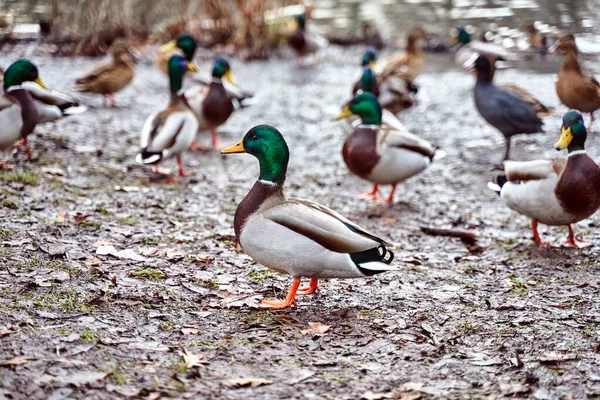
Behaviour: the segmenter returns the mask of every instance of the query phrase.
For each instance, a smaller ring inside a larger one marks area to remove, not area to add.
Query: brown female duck
[[[135,57],[128,45],[125,41],[119,39],[113,43],[111,51],[112,57],[112,63],[101,65],[89,74],[77,80],[74,90],[84,92],[95,93],[104,95],[103,104],[106,104],[106,95],[110,100],[111,107],[116,107],[115,103],[114,94],[129,85],[134,76],[134,63]]]
[[[422,27],[416,27],[409,32],[407,38],[407,44],[404,52],[399,54],[392,55],[385,63],[381,74],[384,78],[390,75],[406,80],[410,86],[415,79],[423,72],[425,65],[425,58],[420,43],[429,39],[428,33]]]
[[[594,77],[583,73],[578,60],[578,51],[574,37],[571,33],[560,38],[555,45],[554,51],[560,53],[565,54],[565,60],[561,69],[558,75],[558,79],[556,83],[556,90],[559,98],[562,103],[569,108],[578,110],[584,113],[590,113],[590,122],[593,123],[594,119],[593,113],[600,108],[600,85]]]

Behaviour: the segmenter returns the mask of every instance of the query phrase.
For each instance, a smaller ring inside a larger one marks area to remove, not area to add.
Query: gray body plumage
[[[528,134],[532,133],[543,132],[542,126],[543,122],[535,113],[534,109],[522,99],[503,89],[497,87],[491,82],[483,82],[479,79],[475,87],[475,104],[482,117],[489,123],[501,132],[507,138],[517,134]]]

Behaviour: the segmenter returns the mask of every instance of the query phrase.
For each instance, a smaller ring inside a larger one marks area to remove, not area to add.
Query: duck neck
[[[364,67],[363,74],[361,80],[361,88],[362,90],[370,93],[374,93],[375,91],[376,83],[376,79],[375,75],[370,67],[368,65]]]
[[[373,112],[366,112],[361,115],[362,125],[381,125],[382,119],[382,113],[381,109],[377,109],[379,110],[373,110]]]
[[[576,48],[574,47],[569,47],[566,51],[566,55],[564,63],[562,69],[565,70],[575,71],[581,73],[581,69],[580,65],[578,61],[578,52]]]
[[[413,36],[409,36],[407,40],[406,52],[415,55],[421,53],[420,49],[417,45],[417,39]]]
[[[20,86],[10,86],[5,91],[6,95],[7,95],[16,101],[19,105],[21,109],[21,117],[23,123],[20,134],[22,139],[32,133],[37,124],[38,114],[37,108],[31,95],[28,91]]]
[[[270,156],[260,157],[259,160],[260,171],[259,180],[267,184],[282,187],[285,181],[287,172],[287,165],[288,159],[283,160],[282,161],[278,155],[268,155]]]
[[[240,240],[240,235],[243,228],[249,218],[266,202],[273,198],[278,199],[283,198],[283,189],[281,185],[259,179],[255,183],[244,199],[240,203],[237,208],[234,219],[234,229],[237,241],[238,243]]]
[[[567,148],[569,157],[575,155],[579,154],[584,153],[586,152],[585,147],[585,139],[574,138]]]
[[[492,69],[488,70],[481,70],[477,71],[477,80],[476,84],[478,85],[485,84],[492,84],[493,80],[493,75],[494,73]]]

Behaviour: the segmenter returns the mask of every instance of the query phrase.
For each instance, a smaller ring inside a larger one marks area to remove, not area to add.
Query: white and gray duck
[[[276,128],[266,125],[260,125],[251,129],[239,143],[222,150],[222,154],[237,153],[249,153],[259,160],[260,172],[258,180],[237,208],[234,221],[234,228],[237,240],[244,252],[257,262],[279,272],[291,274],[294,281],[285,300],[264,300],[261,305],[266,308],[281,309],[295,304],[296,293],[309,294],[318,289],[318,280],[324,278],[365,278],[394,269],[391,265],[394,255],[387,247],[388,243],[328,208],[308,200],[288,198],[283,194],[289,158],[289,149],[282,135]],[[310,278],[309,287],[299,288],[302,277]]]
[[[361,122],[346,140],[342,150],[343,159],[351,172],[374,184],[372,190],[359,196],[360,198],[371,199],[378,203],[392,203],[397,184],[406,180],[418,174],[427,168],[435,155],[436,148],[427,141],[420,138],[406,130],[403,125],[382,125],[382,108],[374,94],[364,92],[357,95],[348,103],[336,118],[341,119],[356,115],[360,118]],[[379,199],[379,185],[393,185],[388,198]]]
[[[585,148],[587,132],[581,113],[573,109],[564,114],[560,137],[554,146],[556,150],[568,149],[568,157],[564,159],[540,160],[521,162],[509,161],[505,162],[505,174],[496,177],[495,182],[487,185],[498,192],[506,205],[517,212],[532,219],[533,240],[541,247],[549,244],[542,241],[537,229],[538,222],[552,226],[568,225],[569,235],[564,245],[568,247],[586,247],[592,244],[575,237],[572,225],[593,215],[600,207],[600,168],[587,154]]]

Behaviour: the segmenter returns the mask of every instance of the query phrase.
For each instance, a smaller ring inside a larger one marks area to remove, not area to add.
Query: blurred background
[[[567,30],[588,39],[592,48],[600,29],[594,21],[598,21],[600,4],[597,0],[320,0],[310,3],[291,0],[3,0],[0,4],[0,34],[3,42],[10,40],[29,40],[39,36],[51,38],[54,44],[60,45],[55,52],[88,55],[101,54],[115,37],[126,35],[144,41],[163,43],[186,30],[196,36],[204,47],[233,46],[245,49],[242,58],[264,58],[285,43],[285,34],[289,29],[289,16],[302,12],[305,4],[311,8],[312,25],[324,34],[334,44],[356,44],[358,39],[369,37],[379,37],[390,47],[402,47],[405,34],[416,24],[422,25],[433,37],[430,47],[436,45],[435,37],[442,45],[453,29],[462,26],[469,26],[476,37],[487,35],[487,39],[508,48],[518,48],[521,40],[525,40],[527,24],[536,21],[536,28],[543,34],[556,34],[561,30]]]

